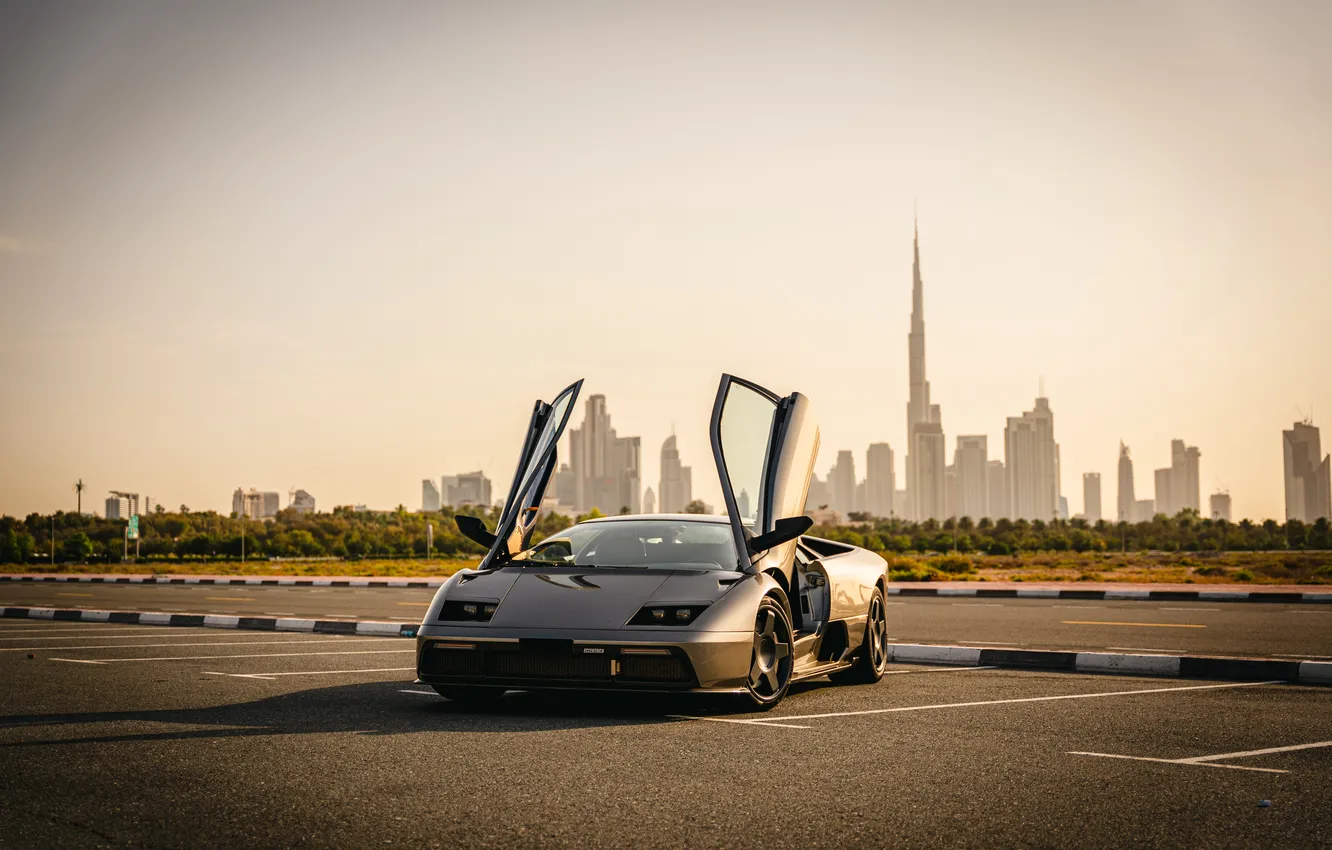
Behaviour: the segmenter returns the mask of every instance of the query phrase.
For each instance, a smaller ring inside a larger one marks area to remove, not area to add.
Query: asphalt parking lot
[[[1299,660],[1332,660],[1332,605],[1255,603],[1029,599],[932,598],[901,596],[888,599],[890,634],[899,642],[1061,649],[1292,658]],[[19,606],[313,618],[317,619],[419,622],[434,593],[432,588],[415,588],[171,585],[9,583],[0,586],[0,606]]]
[[[488,714],[467,712],[412,682],[412,642],[404,639],[0,620],[0,846],[694,846],[1332,846],[1332,690],[1317,687],[962,668],[897,667],[875,687],[800,686],[773,712],[752,715],[716,699],[510,694]]]

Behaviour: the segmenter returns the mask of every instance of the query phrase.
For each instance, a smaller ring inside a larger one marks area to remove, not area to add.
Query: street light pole
[[[56,544],[55,535],[55,523],[54,514],[52,514],[51,521],[50,562],[52,567],[54,567],[55,561],[55,548]]]

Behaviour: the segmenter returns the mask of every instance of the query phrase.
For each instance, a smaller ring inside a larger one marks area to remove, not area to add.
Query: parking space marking
[[[399,689],[399,693],[402,693],[435,696],[439,696],[438,692],[431,690],[431,691]]]
[[[1212,612],[1222,610],[1218,608],[1202,607],[1163,607],[1158,610],[1167,611],[1195,611]]]
[[[416,667],[402,667],[398,668],[387,668],[317,671],[283,672],[260,674],[245,674],[210,671],[203,671],[205,675],[212,675],[239,678],[272,680],[278,677],[313,675],[323,675],[390,672],[415,671]]]
[[[104,645],[84,646],[0,648],[0,652],[16,652],[54,650],[69,651],[74,650],[146,648],[205,646],[262,645],[364,642],[390,640],[396,638],[380,637],[352,638],[347,637],[320,640],[316,639],[268,641],[220,641],[189,643],[165,643],[122,645]],[[220,633],[219,637],[226,637],[230,635]]]
[[[992,641],[985,641],[969,640],[967,641],[959,641],[960,644],[973,644],[982,645],[1005,646],[1023,646],[1027,644],[1023,643]]]
[[[402,606],[423,607],[427,607],[433,603],[429,602],[398,602],[397,605]]]
[[[1100,692],[1009,699],[897,707],[776,717],[775,721],[809,720],[838,717],[862,716],[943,709],[1098,698],[1147,694],[1256,687],[1285,683],[1281,679],[1261,682],[1237,683],[1142,689],[1126,691]],[[752,719],[718,718],[683,715],[670,715],[679,719],[716,721],[755,725],[783,725],[762,718]]]
[[[989,666],[965,667],[957,667],[935,667],[907,670],[889,670],[885,671],[884,675],[894,675],[928,673],[947,673],[970,672],[982,670],[989,670],[998,669],[997,667]]]
[[[1210,767],[1272,773],[1288,773],[1288,770],[1255,767],[1219,763],[1223,760],[1242,758],[1332,746],[1332,741],[1323,741],[1306,744],[1268,748],[1178,759],[1168,759],[1103,753],[1073,751],[1066,753],[1070,755],[1142,761],[1171,764]]]
[[[336,651],[245,654],[185,656],[173,656],[138,658],[80,659],[52,657],[46,660],[60,662],[100,664],[146,662],[180,661],[251,658],[303,657],[341,655],[415,653],[415,649],[388,649],[386,650],[354,650]]]
[[[1064,620],[1061,624],[1141,627],[1182,628],[1191,628],[1200,629],[1208,627],[1202,624],[1151,623],[1139,622],[1093,621]]]
[[[230,596],[209,596],[204,598],[207,601],[222,601],[226,602],[235,601],[255,601],[254,597]]]
[[[1106,606],[1094,605],[1051,605],[1050,609],[1081,610],[1098,610],[1106,608]]]

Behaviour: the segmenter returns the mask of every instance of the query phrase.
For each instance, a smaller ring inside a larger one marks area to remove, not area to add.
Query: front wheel
[[[759,605],[754,630],[751,664],[747,685],[749,701],[760,710],[770,709],[778,704],[789,690],[794,659],[791,621],[785,609],[774,597],[765,597]]]
[[[858,656],[852,667],[830,674],[828,679],[838,684],[872,684],[878,682],[883,676],[887,666],[890,651],[886,620],[886,608],[882,591],[876,585],[871,599],[862,646]]]

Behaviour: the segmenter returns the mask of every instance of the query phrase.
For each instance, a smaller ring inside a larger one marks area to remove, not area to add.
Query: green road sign
[[[132,515],[129,519],[127,535],[129,539],[138,539],[139,535],[139,515]]]

